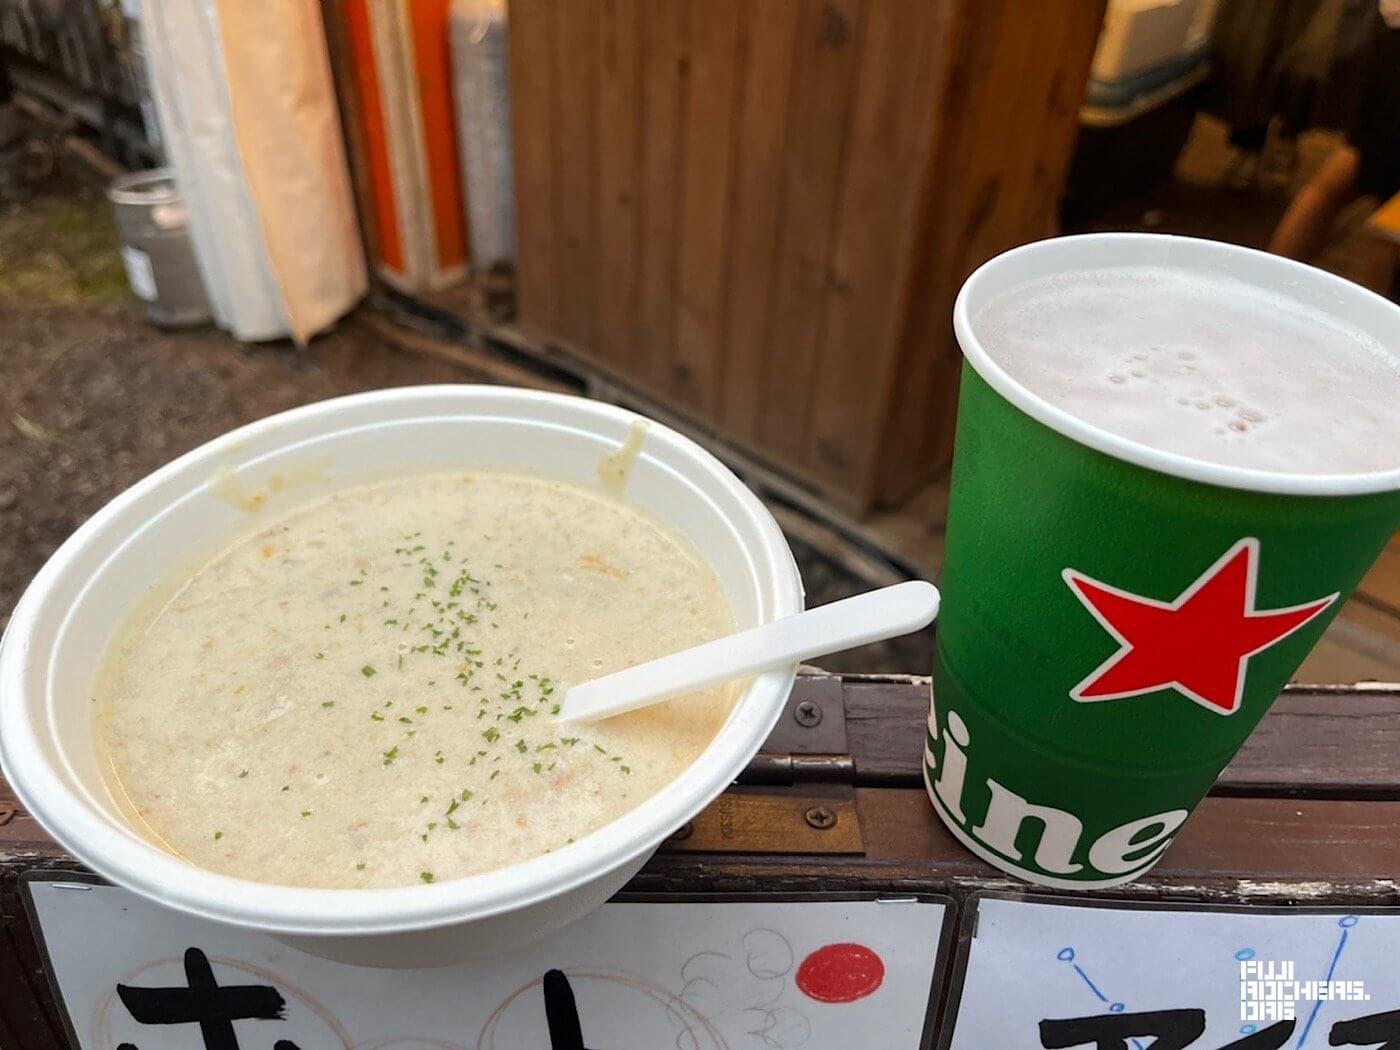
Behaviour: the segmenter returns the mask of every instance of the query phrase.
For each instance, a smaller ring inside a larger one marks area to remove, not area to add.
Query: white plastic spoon
[[[909,581],[831,603],[677,652],[570,688],[565,695],[556,722],[595,721],[618,715],[705,687],[912,632],[928,625],[937,614],[940,599],[937,589],[929,582]]]

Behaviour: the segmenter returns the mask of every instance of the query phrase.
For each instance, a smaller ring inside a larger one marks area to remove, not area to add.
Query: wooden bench
[[[952,839],[935,817],[921,787],[920,758],[929,688],[926,677],[803,675],[779,726],[739,783],[672,839],[631,884],[628,891],[650,894],[723,894],[942,893],[961,903],[977,891],[1022,886],[989,869]],[[1151,875],[1132,885],[1096,896],[1138,900],[1276,905],[1396,905],[1400,900],[1395,878],[1400,866],[1400,685],[1290,686]],[[71,1050],[21,897],[20,876],[29,871],[78,870],[80,866],[53,843],[0,783],[0,1046],[39,1050]]]

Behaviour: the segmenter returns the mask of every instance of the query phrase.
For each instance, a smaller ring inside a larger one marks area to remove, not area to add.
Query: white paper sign
[[[416,971],[362,969],[310,957],[266,937],[209,924],[156,907],[119,888],[36,882],[29,886],[56,981],[82,1050],[198,1050],[202,1047],[249,1050],[654,1050],[914,1049],[919,1046],[931,992],[945,910],[938,902],[613,903],[543,944],[501,953],[489,963]],[[219,1014],[276,1014],[282,1018],[218,1020]],[[198,1010],[213,1018],[205,1028],[185,1017]]]
[[[1079,906],[981,899],[949,1050],[1057,1047],[1128,1048],[1135,1050],[1270,1050],[1336,1046],[1400,1047],[1400,915],[1380,912],[1216,911]]]

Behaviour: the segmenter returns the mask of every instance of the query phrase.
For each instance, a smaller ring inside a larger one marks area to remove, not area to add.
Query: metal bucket
[[[121,242],[120,251],[133,293],[143,301],[146,318],[159,327],[185,327],[209,322],[210,308],[189,238],[187,213],[169,168],[130,173],[113,181],[106,194],[113,205]]]

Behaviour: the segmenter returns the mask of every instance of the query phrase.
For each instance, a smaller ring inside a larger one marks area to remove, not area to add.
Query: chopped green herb
[[[398,720],[400,723],[409,724],[409,725],[413,724],[413,720],[407,716],[400,716]]]
[[[500,735],[499,730],[493,726],[494,727],[489,727],[482,733],[482,737],[487,741],[493,743],[499,739]]]
[[[315,655],[315,660],[323,660],[325,655],[323,651],[318,651]]]
[[[387,766],[393,762],[397,757],[400,749],[396,745],[383,752],[383,764]]]
[[[379,712],[376,711],[371,713],[370,718],[375,721],[381,722],[385,720]]]
[[[321,706],[324,708],[329,708],[335,706],[335,700],[322,702]]]
[[[631,771],[630,767],[624,764],[619,767],[621,772],[625,774],[630,774]]]
[[[491,775],[488,779],[493,781],[499,774],[501,770],[494,770]]]
[[[343,613],[339,617],[339,622],[344,623],[347,618],[347,614]]]
[[[427,883],[431,883],[435,880],[432,871],[420,871],[420,877],[423,882]]]
[[[461,825],[450,818],[448,818],[446,822],[448,829],[454,831],[460,829]]]
[[[290,786],[289,785],[284,785],[280,790],[283,792],[288,792],[290,788]]]
[[[223,836],[223,831],[215,831],[213,834],[214,841],[219,841]]]
[[[427,713],[429,709],[427,706],[420,706],[415,709],[417,714],[422,715]]]
[[[240,779],[246,778],[250,772],[245,769],[240,771],[238,775]]]
[[[300,814],[302,818],[308,818],[313,812],[309,810],[301,810]]]
[[[524,753],[528,751],[528,746],[523,739],[516,742],[516,750],[521,753]]]
[[[445,812],[445,815],[450,815],[458,809],[460,804],[457,799],[453,799]]]
[[[356,865],[356,871],[360,871],[364,870],[366,866],[365,863],[361,862]]]
[[[367,664],[361,667],[361,671],[362,675],[368,678],[374,676],[377,672],[375,668],[371,665]]]
[[[420,798],[420,804],[428,803],[429,799],[429,796],[425,795]]]
[[[350,586],[361,586],[363,582],[362,580],[352,580],[348,582]]]
[[[463,789],[460,796],[461,801],[470,801],[474,793],[468,789]]]
[[[435,753],[434,759],[437,764],[442,764],[445,760],[443,755],[441,751]]]
[[[534,762],[532,766],[533,773],[537,775],[541,773],[542,767],[542,763],[538,762]]]

